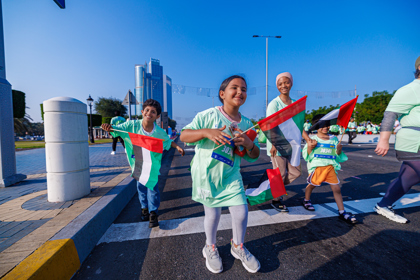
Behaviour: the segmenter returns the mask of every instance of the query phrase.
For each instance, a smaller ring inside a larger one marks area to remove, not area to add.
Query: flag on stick
[[[306,102],[307,96],[305,96],[300,99],[266,118],[258,122],[260,128],[274,147],[278,150],[282,157],[288,158],[292,166],[299,166],[300,163],[301,145],[303,126],[305,115]]]
[[[279,168],[273,169],[267,169],[263,175],[258,183],[249,185],[246,190],[246,194],[248,201],[250,205],[257,205],[281,196],[287,194],[285,188],[281,175]]]
[[[317,130],[323,127],[334,125],[336,124],[342,126],[345,130],[348,126],[348,124],[351,117],[353,113],[355,106],[357,102],[358,96],[355,96],[357,97],[344,104],[338,108],[330,112],[323,117],[315,124],[310,128],[310,131],[315,130]]]
[[[132,177],[148,188],[153,189],[158,181],[159,169],[160,171],[163,148],[163,139],[156,138],[133,133],[128,133],[130,140],[132,144],[132,151],[127,150],[128,156],[135,159],[135,161],[130,161],[132,170]],[[129,145],[126,147],[129,148]]]

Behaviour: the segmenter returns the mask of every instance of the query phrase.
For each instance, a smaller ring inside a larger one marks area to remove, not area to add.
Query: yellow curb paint
[[[25,259],[10,272],[3,277],[2,280],[17,279],[29,279],[33,280],[40,279],[70,279],[77,271],[81,265],[73,239],[61,239],[57,240],[48,241],[45,243]]]

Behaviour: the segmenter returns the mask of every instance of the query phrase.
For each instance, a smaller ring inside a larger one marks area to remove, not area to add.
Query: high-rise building
[[[172,81],[170,77],[166,75],[163,75],[163,102],[164,106],[163,110],[168,113],[169,118],[173,119],[172,118]]]
[[[145,99],[145,94],[147,90],[147,82],[146,78],[147,72],[147,62],[144,66],[139,64],[135,65],[135,85],[134,94],[137,100],[140,104],[139,105],[135,105],[134,115],[141,115],[142,105]]]
[[[150,62],[143,65],[139,64],[135,65],[135,96],[137,100],[140,104],[135,106],[135,115],[141,115],[142,105],[144,101],[151,98],[154,99],[160,103],[163,111],[168,112],[169,117],[172,117],[172,82],[170,78],[163,74],[163,68],[160,64],[160,61],[157,59],[150,58]],[[166,92],[166,97],[164,97],[164,92]],[[164,82],[164,77],[166,79]]]

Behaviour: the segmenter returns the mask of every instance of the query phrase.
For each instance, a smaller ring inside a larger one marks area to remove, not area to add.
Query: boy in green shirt
[[[320,124],[316,135],[310,138],[317,141],[313,141],[308,144],[306,144],[302,152],[302,155],[305,161],[307,161],[307,166],[309,175],[307,179],[308,185],[305,192],[305,198],[302,203],[304,208],[309,211],[316,211],[311,202],[310,198],[312,191],[323,183],[329,183],[332,190],[334,198],[338,207],[340,219],[350,224],[358,223],[356,217],[351,213],[345,211],[340,186],[340,182],[337,176],[337,171],[341,169],[340,162],[345,162],[348,158],[342,151],[342,146],[339,142],[336,136],[328,134],[330,124],[329,121],[323,121]],[[315,126],[325,114],[318,114],[312,120]]]
[[[119,111],[115,111],[115,117],[112,118],[110,122],[111,125],[118,125],[125,122],[126,120],[126,119],[122,117],[120,112]],[[120,141],[123,147],[124,148],[125,148],[124,141],[121,137],[113,137],[112,150],[111,155],[115,155],[116,151],[116,146],[118,141]]]
[[[163,149],[168,150],[172,147],[177,149],[182,156],[185,154],[184,150],[171,140],[165,131],[155,124],[156,119],[161,115],[161,107],[158,101],[152,99],[148,99],[143,103],[142,120],[131,120],[118,125],[102,124],[102,128],[106,131],[110,132],[114,128],[118,130],[144,135],[156,138],[163,139]],[[149,219],[149,228],[155,227],[159,225],[158,220],[158,208],[160,205],[160,195],[158,185],[157,183],[153,190],[148,188],[139,182],[137,182],[137,189],[142,210],[141,213],[141,220],[145,221]],[[127,155],[130,165],[134,173],[135,159],[133,156],[133,146],[127,133],[115,131],[110,133],[115,137],[119,136],[125,139]]]

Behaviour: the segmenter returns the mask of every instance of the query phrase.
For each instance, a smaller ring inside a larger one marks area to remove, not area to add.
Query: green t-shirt
[[[348,127],[349,131],[352,132],[356,131],[357,126],[356,122],[349,122]]]
[[[397,90],[387,107],[386,111],[402,114],[399,120],[402,127],[396,135],[395,149],[400,151],[418,153],[420,148],[420,131],[408,128],[406,127],[420,127],[420,79],[415,79],[414,81],[405,86],[404,86]]]
[[[117,117],[113,117],[110,122],[111,125],[118,125],[125,122],[126,120],[126,119],[120,116],[115,116]]]
[[[288,106],[289,105],[284,104],[282,100],[281,100],[279,96],[278,96],[272,100],[269,104],[266,111],[266,117],[270,116],[271,115]],[[267,154],[270,158],[271,156],[271,155],[270,151],[272,147],[272,144],[268,138],[266,142]],[[281,155],[277,150],[277,156],[281,156]],[[292,103],[296,101],[297,100],[291,99]]]
[[[339,141],[337,137],[331,135],[329,140],[325,140],[321,139],[316,135],[310,138],[318,142],[317,148],[313,149],[310,155],[308,155],[307,150],[307,143],[304,147],[302,153],[303,158],[307,163],[307,167],[309,175],[318,167],[326,166],[331,165],[333,166],[336,172],[341,169],[341,165],[338,163],[348,160],[348,157],[342,151],[340,155],[338,155],[333,151],[328,151],[329,150],[336,150],[337,145]],[[328,156],[330,153],[333,157],[335,154],[335,159]],[[322,148],[323,149],[327,150],[326,152],[322,152]],[[327,145],[330,146],[332,147],[327,147]]]
[[[142,126],[142,120],[131,120],[123,123],[119,125],[113,125],[112,128],[124,131],[152,137],[156,138],[163,139],[163,148],[166,150],[170,150],[172,141],[167,134],[166,131],[159,127],[155,124],[154,130],[150,133],[145,132]],[[120,132],[111,132],[112,136],[116,137],[120,136],[124,140],[125,148],[130,166],[134,172],[135,159],[133,156],[133,146],[130,140],[128,133]]]
[[[194,158],[191,163],[192,189],[192,199],[208,207],[226,207],[247,204],[242,178],[240,170],[241,157],[232,153],[233,161],[233,167],[212,157],[214,148],[218,146],[212,141],[207,138],[203,139],[194,143],[188,143],[188,145],[196,145]],[[232,123],[216,108],[211,108],[199,113],[198,113],[191,123],[184,127],[182,130],[189,129],[195,130],[220,128],[226,125],[224,132],[230,135],[229,127]],[[253,126],[252,122],[247,118],[242,115],[240,123],[237,123],[238,128],[244,131]],[[246,153],[244,159],[250,162],[255,162],[258,158],[252,159]],[[259,148],[258,138],[254,140],[255,146]]]
[[[303,126],[304,130],[306,131],[310,130],[308,129],[313,125],[310,123],[305,122]]]

